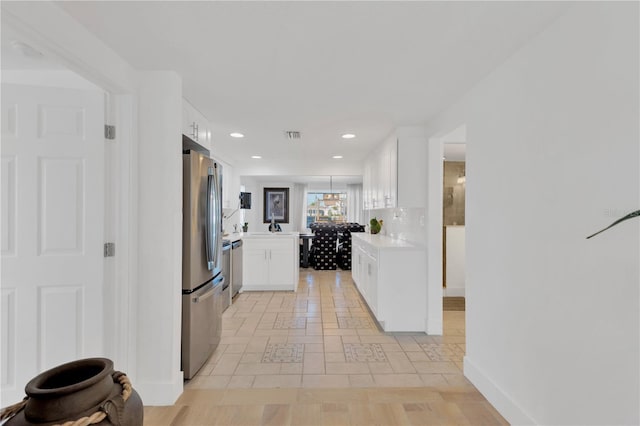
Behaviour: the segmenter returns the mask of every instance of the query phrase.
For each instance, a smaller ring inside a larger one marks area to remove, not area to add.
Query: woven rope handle
[[[4,420],[14,416],[16,414],[22,410],[25,406],[28,398],[26,396],[23,400],[17,403],[10,406],[8,406],[4,408],[0,411],[0,420]]]
[[[107,417],[107,413],[101,410],[99,410],[90,416],[81,418],[74,421],[68,421],[64,423],[53,425],[56,426],[86,426],[99,423],[103,421]],[[25,397],[23,401],[4,408],[0,412],[0,420],[4,420],[14,416],[22,410],[23,410],[27,403],[29,397]],[[122,387],[121,397],[125,403],[128,400],[132,392],[132,387],[129,378],[124,374],[120,373],[120,375],[114,378]]]

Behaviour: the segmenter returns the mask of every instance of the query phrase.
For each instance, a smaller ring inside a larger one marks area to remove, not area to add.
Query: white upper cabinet
[[[187,136],[210,151],[210,157],[223,166],[223,175],[222,179],[223,187],[223,208],[227,208],[234,209],[238,207],[239,194],[240,190],[240,179],[234,171],[233,166],[220,159],[216,151],[213,146],[211,137],[212,127],[206,118],[185,99],[183,99],[182,118],[182,133]]]
[[[209,150],[211,150],[211,127],[207,119],[185,99],[183,99],[182,120],[182,132],[190,138]]]
[[[388,154],[389,158],[389,176],[387,198],[388,207],[401,207],[398,203],[398,142],[396,138],[393,143],[389,146]]]
[[[393,134],[376,147],[365,161],[363,177],[363,206],[364,210],[386,208],[397,208],[426,207],[426,188],[426,176],[427,144],[424,138],[415,134],[399,135]]]
[[[372,209],[397,207],[397,176],[398,166],[397,162],[398,154],[398,143],[394,134],[376,148],[367,159],[365,163],[363,179],[364,205],[364,209]]]
[[[217,159],[215,160],[223,166],[223,177],[222,181],[223,185],[223,208],[235,209],[239,207],[239,200],[240,186],[239,177],[234,171],[234,167],[225,162]],[[215,152],[213,152],[213,156],[215,159]]]

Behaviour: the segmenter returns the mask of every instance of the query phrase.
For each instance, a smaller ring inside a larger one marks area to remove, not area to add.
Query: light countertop
[[[422,245],[415,244],[404,240],[396,239],[384,235],[355,232],[351,233],[352,238],[360,240],[367,244],[379,249],[423,249]]]
[[[231,232],[227,234],[224,234],[223,239],[228,240],[233,243],[234,242],[242,239],[244,235],[244,233],[240,232],[237,233]]]
[[[243,239],[250,238],[277,238],[279,239],[290,238],[299,239],[299,232],[270,232],[266,231],[264,232],[251,232],[243,233],[242,236]]]

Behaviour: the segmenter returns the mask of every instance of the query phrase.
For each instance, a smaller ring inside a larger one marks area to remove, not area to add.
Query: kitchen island
[[[298,261],[299,257],[299,232],[249,232],[243,234],[244,251],[243,256],[243,280],[242,291],[296,291],[299,277]]]

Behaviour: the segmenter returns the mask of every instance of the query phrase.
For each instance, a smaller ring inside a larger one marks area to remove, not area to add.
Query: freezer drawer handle
[[[224,284],[225,280],[223,276],[222,278],[218,284],[217,284],[208,291],[202,295],[200,296],[195,297],[192,299],[193,303],[198,303],[207,299],[211,297],[215,292],[220,284]]]

